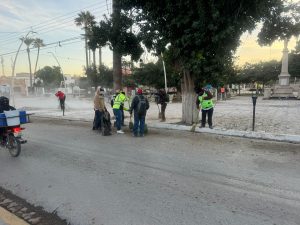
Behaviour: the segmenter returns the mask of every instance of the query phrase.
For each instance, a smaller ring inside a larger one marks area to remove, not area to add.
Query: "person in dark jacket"
[[[161,110],[160,114],[161,122],[165,122],[166,121],[165,112],[167,106],[167,102],[169,102],[169,98],[165,90],[164,89],[160,89],[157,94],[156,97],[156,103],[161,105]]]
[[[1,96],[0,99],[0,113],[4,113],[4,111],[16,110],[15,108],[9,105],[9,99],[7,97],[3,96]]]
[[[3,96],[1,96],[0,99],[0,113],[4,113],[4,111],[6,111],[17,110],[14,107],[9,105],[9,99],[7,97]],[[6,129],[7,128],[1,127],[0,129],[0,133],[1,141],[3,141],[3,135]]]
[[[142,137],[144,136],[144,130],[146,113],[149,108],[149,103],[147,99],[143,94],[142,88],[141,90],[140,87],[137,91],[137,95],[133,98],[129,112],[130,112],[131,115],[134,111],[134,117],[133,136],[136,137],[137,137],[139,131],[139,136]]]

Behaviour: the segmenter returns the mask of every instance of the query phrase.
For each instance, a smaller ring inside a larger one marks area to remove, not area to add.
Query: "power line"
[[[45,44],[45,47],[40,48],[41,50],[48,46],[54,45],[54,44],[58,45],[65,42],[72,41],[77,39],[81,39],[83,37],[79,36],[76,36],[78,37],[74,37],[58,41],[53,42],[51,43]],[[9,55],[14,54],[18,51],[15,51],[11,52],[0,54],[0,56],[1,56]],[[38,49],[33,47],[31,48],[30,49],[30,50],[34,49]],[[20,52],[26,51],[26,49],[22,50]]]
[[[59,16],[49,20],[30,27],[29,28],[25,28],[24,31],[24,32],[29,30],[28,29],[32,30],[32,29],[37,32],[47,29],[50,25],[50,27],[56,25],[56,23],[62,24],[63,21],[64,22],[74,21],[74,13],[77,13],[86,9],[92,8],[92,11],[97,12],[99,11],[95,9],[103,9],[106,5],[105,3],[96,7],[93,6],[100,4],[98,3],[86,7],[79,10],[74,11],[70,13],[64,14],[66,15]],[[4,42],[7,40],[11,40],[13,38],[18,38],[18,35],[14,34],[15,35],[9,35],[6,40],[3,40]],[[60,18],[63,18],[63,19],[59,20],[61,21],[56,20]],[[65,16],[72,14],[72,16],[68,16],[68,17]],[[72,18],[71,20],[67,21],[64,20],[68,20],[69,19]],[[63,17],[67,17],[65,18],[64,19]],[[21,33],[23,32],[18,32]]]

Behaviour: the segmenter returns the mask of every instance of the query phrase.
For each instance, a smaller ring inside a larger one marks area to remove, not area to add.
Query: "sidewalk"
[[[252,113],[253,107],[251,97],[236,97],[226,101],[218,101],[215,107],[213,119],[214,129],[202,128],[196,128],[194,132],[205,133],[211,133],[220,135],[233,136],[252,138],[300,143],[300,100],[266,100],[258,99],[256,107],[256,115],[255,132],[252,132]],[[45,117],[72,120],[89,121],[92,123],[94,115],[92,100],[81,100],[73,98],[67,98],[66,103],[66,112],[64,117],[60,110],[56,99],[51,97],[47,98],[16,98],[16,108],[23,108],[39,117]],[[170,129],[187,131],[191,131],[191,126],[179,125],[182,113],[181,103],[172,103],[168,104],[166,112],[167,122],[161,124],[158,120],[158,109],[156,104],[151,103],[146,120],[149,128]],[[125,111],[125,121],[129,121],[129,114]],[[113,116],[110,105],[106,103],[108,109]]]

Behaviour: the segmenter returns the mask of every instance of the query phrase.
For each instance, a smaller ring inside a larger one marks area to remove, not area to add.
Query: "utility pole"
[[[165,63],[163,58],[163,54],[161,51],[161,55],[163,64],[164,73],[165,87],[165,92],[168,93],[167,84],[167,79],[166,72]]]
[[[5,76],[4,69],[4,60],[2,55],[1,59],[2,69],[2,76]]]
[[[121,55],[118,51],[116,47],[117,46],[113,46],[113,87],[115,91],[122,88],[122,72]],[[113,0],[112,6],[113,10],[113,15],[112,13],[113,21],[113,32],[114,34],[118,34],[120,30],[120,8],[119,3],[118,5],[119,0]]]
[[[15,72],[15,68],[18,55],[22,46],[24,42],[24,41],[30,33],[37,33],[33,31],[28,31],[28,32],[25,36],[25,37],[21,39],[21,42],[19,46],[13,62],[12,69],[12,74],[11,89],[11,94],[13,102],[14,106],[15,105],[14,90],[14,86]]]

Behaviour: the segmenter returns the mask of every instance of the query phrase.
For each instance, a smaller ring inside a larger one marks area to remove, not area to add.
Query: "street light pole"
[[[53,52],[47,52],[51,54],[52,54],[52,55],[56,61],[59,66],[63,76],[64,85],[65,89],[65,93],[66,91],[66,83],[63,71],[61,66],[57,58]]]
[[[21,44],[20,44],[18,49],[13,63],[12,72],[12,78],[11,85],[12,83],[11,87],[12,85],[11,95],[13,98],[13,105],[15,105],[14,90],[14,84],[15,72],[15,68],[18,55],[23,44],[25,39],[27,38],[30,33],[36,33],[38,32],[30,31],[25,35],[25,37],[21,39]]]
[[[252,127],[252,131],[256,130],[255,129],[255,110],[257,99],[257,94],[253,94],[252,92],[252,96],[253,110],[253,114]]]
[[[163,53],[161,53],[163,65],[164,73],[165,87],[165,92],[168,93],[167,86],[167,81],[166,72],[165,63],[163,57]]]

